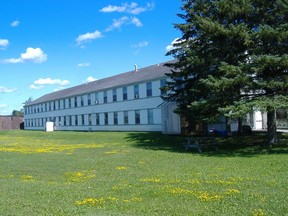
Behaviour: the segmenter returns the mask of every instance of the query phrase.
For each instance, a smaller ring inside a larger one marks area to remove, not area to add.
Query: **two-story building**
[[[163,109],[159,105],[163,103],[161,96],[166,93],[161,88],[165,83],[167,78],[166,74],[171,72],[169,68],[162,63],[139,69],[135,66],[135,70],[73,87],[47,94],[29,103],[24,106],[25,115],[24,117],[25,129],[30,130],[45,130],[46,126],[46,122],[53,122],[54,130],[100,131],[162,131],[162,127],[164,120],[162,116]],[[174,125],[177,121],[177,127],[173,126],[176,133],[180,133],[180,121],[173,112],[174,119]],[[165,126],[167,131],[167,120]]]

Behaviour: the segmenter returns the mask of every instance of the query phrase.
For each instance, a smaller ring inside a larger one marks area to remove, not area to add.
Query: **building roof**
[[[171,69],[164,65],[169,62],[164,62],[164,63],[153,65],[143,68],[124,73],[120,74],[114,76],[101,79],[84,84],[61,90],[47,94],[39,98],[34,100],[24,106],[37,104],[45,102],[50,101],[56,100],[73,96],[80,95],[91,92],[95,92],[109,89],[127,85],[135,83],[145,82],[146,81],[153,80],[166,77],[165,74],[170,73]]]

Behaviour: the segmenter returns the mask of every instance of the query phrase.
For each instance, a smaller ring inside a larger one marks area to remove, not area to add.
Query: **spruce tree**
[[[182,36],[167,55],[171,55],[177,60],[167,65],[171,67],[172,71],[168,76],[172,79],[167,84],[166,88],[170,93],[163,99],[176,101],[179,105],[178,112],[185,116],[190,122],[210,119],[223,114],[231,118],[237,118],[242,117],[256,108],[267,112],[269,142],[276,140],[275,109],[288,107],[287,82],[288,76],[288,0],[184,0],[182,7],[184,13],[177,15],[185,21],[174,26],[182,32]]]

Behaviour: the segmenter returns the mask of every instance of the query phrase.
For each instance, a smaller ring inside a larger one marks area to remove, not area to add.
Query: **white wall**
[[[127,86],[127,100],[123,101],[123,88],[121,87],[115,88],[117,93],[117,101],[113,103],[113,89],[106,90],[107,94],[107,103],[103,104],[103,91],[97,92],[98,100],[98,104],[95,104],[96,97],[95,96],[95,92],[89,93],[83,95],[71,96],[71,108],[69,108],[69,98],[55,100],[56,102],[55,111],[53,107],[53,103],[47,102],[46,106],[49,111],[44,110],[42,113],[40,108],[45,105],[43,103],[36,106],[30,107],[26,110],[33,109],[33,113],[25,114],[25,119],[30,119],[34,122],[33,126],[27,126],[24,128],[28,129],[41,130],[45,128],[45,123],[47,119],[53,118],[57,117],[55,124],[55,130],[105,130],[128,131],[161,131],[162,127],[161,108],[157,107],[163,102],[160,96],[160,80],[152,81],[152,97],[147,97],[146,92],[146,82],[139,83],[139,99],[134,99],[134,84]],[[153,124],[148,125],[148,115],[146,110],[153,109]],[[135,111],[140,110],[140,124],[135,125]],[[124,125],[124,111],[128,111],[129,123],[128,125]],[[114,125],[114,112],[118,112],[118,125]],[[108,125],[105,125],[104,113],[108,113]],[[91,114],[92,122],[92,126],[89,126],[88,114]],[[96,113],[99,113],[99,125],[96,125]],[[91,106],[88,105],[88,94],[91,94]],[[81,115],[84,115],[85,122],[82,126]],[[84,100],[84,106],[81,106],[81,96]],[[64,126],[64,117],[67,118],[66,123],[67,126]],[[77,107],[74,106],[76,97],[77,101]],[[35,107],[41,111],[34,112]],[[78,121],[78,125],[75,125],[76,117]],[[43,121],[42,125],[37,123]],[[71,126],[70,123],[69,118],[71,118]],[[51,110],[49,110],[49,106],[51,106]]]

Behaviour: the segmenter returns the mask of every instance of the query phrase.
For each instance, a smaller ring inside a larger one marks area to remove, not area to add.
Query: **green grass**
[[[260,146],[249,145],[260,139],[261,135],[231,138],[222,141],[219,152],[207,150],[201,155],[196,151],[184,152],[181,142],[181,138],[174,136],[166,136],[156,133],[84,132],[53,132],[49,133],[37,131],[0,131],[0,215],[141,215],[269,215],[288,215],[287,156],[287,144],[285,135],[282,145],[271,149],[265,149]]]

